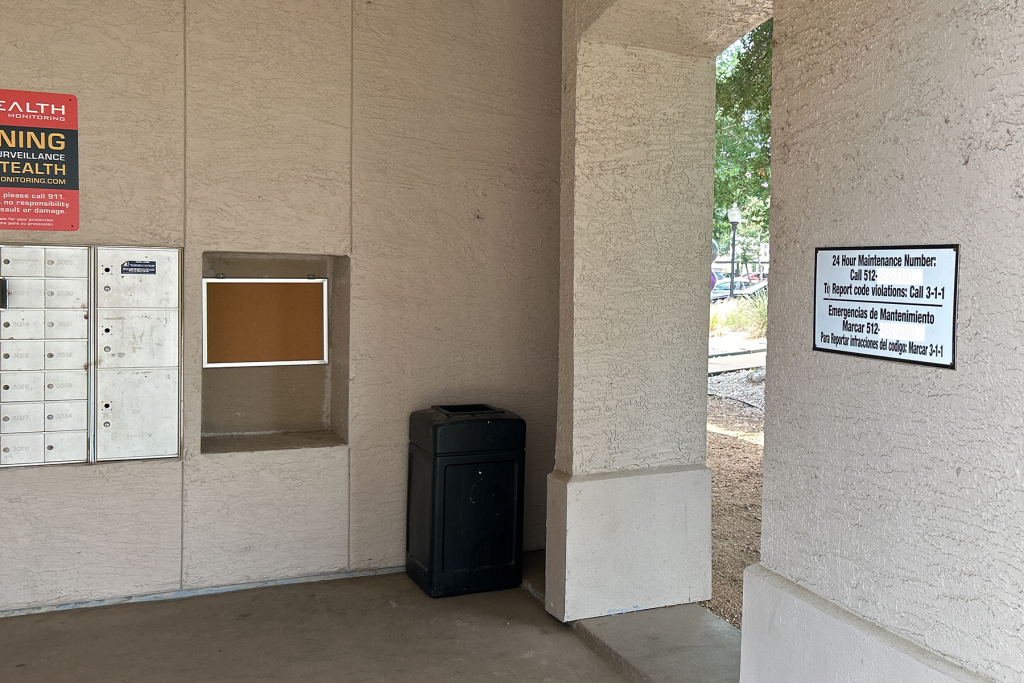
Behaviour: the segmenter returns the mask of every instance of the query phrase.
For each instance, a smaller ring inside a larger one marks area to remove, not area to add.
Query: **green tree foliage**
[[[737,233],[745,238],[737,249],[737,258],[742,264],[756,258],[760,243],[767,241],[769,228],[771,100],[772,20],[768,20],[721,54],[717,61],[714,238],[723,252],[728,251],[732,231],[725,212],[735,203],[742,209],[744,220]]]

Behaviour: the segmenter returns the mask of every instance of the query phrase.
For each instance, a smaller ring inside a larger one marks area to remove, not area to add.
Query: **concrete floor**
[[[275,683],[359,682],[412,683],[491,681],[619,683],[625,678],[569,628],[545,613],[541,603],[523,589],[431,600],[403,574],[264,588],[188,599],[66,611],[0,619],[0,680],[4,683],[132,683],[232,681]]]
[[[740,676],[740,631],[697,603],[580,620],[572,624],[573,629],[629,679],[636,683],[738,683]],[[543,550],[523,554],[523,587],[543,603],[545,586],[545,554]]]
[[[698,604],[688,604],[576,621],[573,627],[597,650],[616,663],[629,680],[644,683],[738,683],[740,676],[740,631]]]

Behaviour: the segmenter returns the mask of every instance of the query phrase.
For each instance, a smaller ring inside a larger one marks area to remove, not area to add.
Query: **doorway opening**
[[[712,471],[712,599],[702,604],[737,628],[742,626],[743,570],[760,561],[762,468],[765,408],[764,400],[768,310],[771,125],[771,71],[773,22],[770,18],[724,51],[717,59],[715,184],[708,371],[707,465]]]

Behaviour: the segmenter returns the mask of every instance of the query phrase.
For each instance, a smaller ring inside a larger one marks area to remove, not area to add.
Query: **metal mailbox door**
[[[44,460],[44,436],[40,433],[32,434],[16,434],[0,436],[0,465],[19,465],[42,464]]]
[[[0,310],[0,339],[42,339],[44,328],[44,312],[40,310]]]
[[[45,272],[44,266],[45,252],[44,247],[26,246],[6,246],[0,249],[0,277],[43,277]]]
[[[126,368],[177,367],[179,354],[179,318],[177,310],[159,309],[104,309],[97,312],[97,359],[99,368]]]
[[[83,462],[87,461],[88,445],[88,434],[85,430],[75,432],[49,432],[44,435],[44,459],[45,463],[58,462]]]
[[[88,339],[88,314],[80,310],[70,310],[48,309],[44,313],[43,337],[47,339]]]
[[[21,402],[42,401],[44,397],[44,374],[40,372],[1,372],[0,377],[0,402]]]
[[[6,371],[17,370],[42,370],[44,366],[44,341],[6,341],[0,344],[0,370]]]
[[[88,278],[89,273],[88,264],[89,247],[45,247],[45,254],[44,275],[48,278]]]
[[[0,405],[0,433],[42,432],[44,423],[44,407],[42,403],[5,403]]]
[[[48,401],[71,400],[85,400],[88,396],[88,375],[85,370],[78,371],[52,371],[44,373],[43,398]]]
[[[13,278],[8,281],[8,309],[44,309],[44,299],[45,281],[41,279]]]
[[[88,340],[56,340],[44,342],[45,350],[44,368],[48,370],[85,369],[88,363]]]
[[[179,392],[178,371],[177,367],[151,370],[96,370],[97,421],[96,440],[96,459],[101,461],[176,456],[179,452]]]
[[[98,308],[177,308],[179,304],[179,253],[177,249],[145,248],[98,248],[96,252],[97,272],[97,297],[96,304]]]
[[[52,402],[45,404],[45,431],[61,431],[84,430],[88,428],[88,405],[86,401]]]
[[[46,279],[45,284],[45,307],[49,309],[85,309],[88,305],[88,279]]]

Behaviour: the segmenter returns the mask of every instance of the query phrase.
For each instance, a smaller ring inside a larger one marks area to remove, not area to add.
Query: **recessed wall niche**
[[[343,443],[347,441],[348,409],[348,359],[350,270],[348,257],[319,255],[206,252],[203,256],[203,278],[306,279],[327,279],[328,359],[326,364],[284,365],[203,368],[202,407],[202,452],[220,452],[279,449]]]

